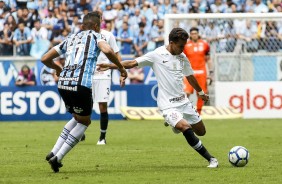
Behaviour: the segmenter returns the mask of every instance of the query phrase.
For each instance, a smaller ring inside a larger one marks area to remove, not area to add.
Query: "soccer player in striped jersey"
[[[199,136],[203,136],[206,132],[204,124],[198,112],[195,110],[184,91],[183,85],[183,76],[185,75],[190,84],[192,85],[199,95],[204,101],[208,101],[209,97],[202,89],[199,85],[193,74],[194,74],[189,61],[184,54],[183,50],[189,36],[185,30],[181,28],[174,28],[169,35],[169,45],[160,47],[155,50],[135,59],[135,60],[121,62],[126,69],[138,66],[142,67],[145,66],[150,66],[154,70],[158,83],[158,95],[157,100],[158,106],[164,117],[166,122],[172,127],[175,133],[179,133],[182,132],[188,144],[209,162],[208,168],[213,168],[218,167],[218,163],[217,159],[210,155],[210,154],[199,139],[199,138],[195,136],[194,132]],[[117,69],[116,65],[110,64],[98,64],[98,70]]]
[[[63,167],[61,162],[64,157],[79,141],[90,124],[91,122],[91,113],[93,104],[91,86],[92,88],[92,78],[96,66],[97,58],[101,50],[112,62],[118,66],[121,74],[120,80],[121,86],[124,86],[127,73],[123,66],[120,64],[119,60],[111,48],[100,33],[100,20],[101,16],[99,12],[91,12],[84,16],[83,21],[83,30],[79,33],[71,35],[61,43],[50,50],[42,57],[42,61],[46,66],[56,70],[57,75],[59,75],[58,86],[58,90],[65,104],[67,111],[71,113],[73,117],[64,127],[52,150],[46,157],[46,158],[54,172],[58,172],[60,167]],[[65,54],[66,60],[63,68],[53,62],[53,59],[62,54]]]

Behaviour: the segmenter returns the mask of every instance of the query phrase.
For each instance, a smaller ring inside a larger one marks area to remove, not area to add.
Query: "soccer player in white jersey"
[[[72,114],[73,118],[65,125],[57,141],[51,151],[46,157],[46,159],[54,172],[59,172],[59,168],[63,166],[61,162],[68,152],[72,150],[73,147],[77,145],[86,130],[91,123],[91,116],[93,104],[91,89],[92,85],[92,78],[100,51],[104,52],[107,57],[120,68],[121,75],[120,81],[122,86],[125,84],[124,81],[127,76],[127,72],[122,65],[110,46],[106,42],[100,32],[101,15],[97,12],[91,12],[84,16],[83,21],[83,31],[77,34],[73,34],[61,43],[50,50],[41,58],[42,62],[48,67],[54,69],[59,76],[58,85],[58,90],[65,104],[67,111]],[[57,64],[52,60],[62,54],[66,56],[65,64],[63,68]]]
[[[111,86],[111,70],[103,71],[98,71],[96,67],[94,74],[92,85],[92,89],[93,101],[94,103],[98,103],[100,112],[100,136],[97,145],[106,145],[106,133],[107,131],[109,118],[108,117],[108,110],[107,112],[109,98]],[[117,45],[116,40],[113,34],[107,30],[101,29],[100,34],[103,35],[106,41],[111,47],[119,60],[121,61],[121,56],[119,53],[119,49]],[[97,60],[97,64],[102,63],[111,63],[111,62],[102,51],[100,53]],[[86,136],[84,134],[81,140],[82,141],[84,141]],[[102,18],[102,12],[98,11],[101,15]]]
[[[99,104],[100,116],[100,137],[97,143],[97,145],[105,145],[106,143],[106,133],[108,125],[109,118],[108,117],[108,112],[107,110],[111,86],[111,70],[103,71],[97,71],[97,67],[96,69],[93,78],[92,89],[93,99],[94,103],[98,103]],[[101,30],[101,34],[105,37],[106,41],[111,47],[116,55],[119,59],[121,62],[121,57],[119,53],[119,49],[117,45],[116,40],[114,36],[111,32],[105,30]],[[97,62],[97,64],[102,63],[111,63],[111,61],[107,58],[105,54],[101,52],[98,57]]]
[[[137,66],[141,67],[146,66],[150,66],[153,70],[156,76],[158,83],[158,95],[157,100],[158,106],[164,117],[166,122],[172,127],[175,133],[179,133],[182,132],[189,145],[193,148],[209,162],[208,168],[214,168],[218,167],[218,163],[217,159],[210,155],[210,154],[199,139],[194,133],[194,132],[199,136],[205,135],[206,131],[202,120],[200,116],[194,108],[184,92],[183,76],[185,75],[190,84],[191,84],[198,93],[200,98],[201,98],[205,101],[209,101],[209,96],[203,92],[194,76],[190,63],[184,54],[183,50],[189,36],[185,30],[181,28],[174,28],[169,35],[169,45],[160,47],[155,50],[135,59],[135,60],[121,62],[125,68],[132,68]],[[98,71],[103,71],[109,69],[118,69],[114,64],[98,64]]]

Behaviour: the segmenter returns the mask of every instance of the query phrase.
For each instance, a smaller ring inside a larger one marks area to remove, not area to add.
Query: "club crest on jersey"
[[[173,111],[170,115],[170,117],[173,121],[178,119],[178,113],[174,112]]]

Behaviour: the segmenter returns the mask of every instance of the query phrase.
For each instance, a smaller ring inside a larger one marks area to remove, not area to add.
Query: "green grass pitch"
[[[200,139],[207,148],[219,161],[219,168],[213,169],[207,168],[208,163],[187,144],[182,134],[175,135],[169,127],[164,127],[162,121],[110,121],[107,138],[108,145],[104,146],[97,146],[96,143],[99,136],[99,122],[94,120],[86,133],[86,141],[79,144],[64,158],[62,167],[59,173],[53,173],[45,158],[46,154],[51,150],[64,125],[64,122],[0,122],[0,183],[35,184],[71,183],[76,184],[80,183],[119,184],[173,184],[192,183],[207,184],[252,183],[258,184],[263,183],[270,184],[282,183],[282,120],[247,120],[238,119],[234,120],[205,120],[207,134]],[[228,161],[228,153],[231,148],[237,145],[245,146],[250,151],[250,159],[248,165],[242,168],[233,167]]]

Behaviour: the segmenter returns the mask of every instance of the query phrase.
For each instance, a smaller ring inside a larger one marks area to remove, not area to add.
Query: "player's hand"
[[[105,71],[110,69],[110,66],[106,63],[99,63],[101,64],[97,64],[97,71],[102,72],[100,71]]]
[[[207,94],[202,94],[204,95],[199,95],[199,96],[203,101],[208,102],[209,100],[209,95]]]
[[[125,79],[126,79],[128,75],[127,72],[124,67],[119,69],[120,73],[120,86],[123,87],[125,86]]]

